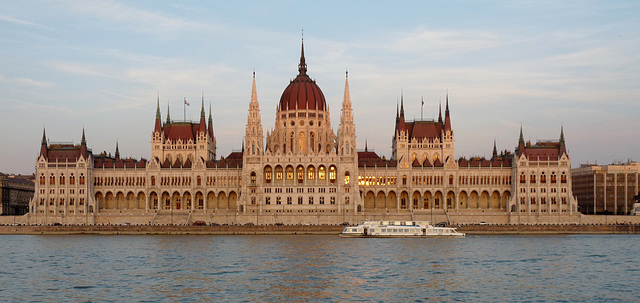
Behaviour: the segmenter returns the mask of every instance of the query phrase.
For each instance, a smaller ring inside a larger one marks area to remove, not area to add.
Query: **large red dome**
[[[307,70],[304,55],[304,46],[302,46],[301,56],[299,66],[299,75],[293,80],[290,83],[284,91],[281,97],[279,107],[280,110],[326,110],[326,103],[324,95],[318,86],[306,73]]]

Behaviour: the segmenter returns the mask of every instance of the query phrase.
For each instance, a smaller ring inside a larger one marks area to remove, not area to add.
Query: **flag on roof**
[[[189,104],[186,99],[185,97],[184,102],[187,106],[190,106],[190,102]]]

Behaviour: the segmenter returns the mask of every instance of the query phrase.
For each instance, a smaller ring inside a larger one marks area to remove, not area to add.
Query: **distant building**
[[[631,211],[634,200],[634,196],[640,194],[640,181],[638,177],[640,169],[640,163],[636,162],[630,162],[622,164],[614,164],[602,166],[587,164],[580,167],[572,169],[571,173],[573,178],[573,191],[578,200],[581,213],[588,214],[627,214]]]
[[[35,186],[33,180],[34,176],[10,175],[0,173],[0,190],[2,202],[2,206],[0,210],[0,215],[23,215],[27,213],[29,208],[29,202],[34,195],[34,190]]]
[[[440,107],[438,120],[405,120],[404,99],[396,105],[395,130],[391,135],[392,155],[388,160],[365,147],[364,151],[356,150],[356,130],[347,74],[337,129],[331,126],[329,104],[319,86],[308,76],[303,46],[296,77],[288,83],[279,100],[269,100],[269,107],[277,104],[275,123],[271,129],[265,129],[262,124],[254,74],[242,150],[220,158],[216,152],[217,143],[213,127],[211,108],[207,121],[203,99],[199,121],[172,121],[167,108],[166,120],[162,121],[158,102],[151,140],[151,159],[121,159],[118,145],[113,157],[104,153],[95,156],[87,147],[84,131],[80,145],[48,143],[44,132],[40,152],[36,162],[37,193],[31,204],[32,222],[43,223],[57,222],[74,223],[132,222],[158,224],[183,224],[195,221],[230,223],[338,224],[342,222],[357,222],[366,218],[394,216],[414,220],[431,218],[433,214],[466,216],[470,222],[477,214],[494,213],[508,219],[529,217],[535,220],[577,213],[577,204],[571,193],[570,159],[567,153],[562,128],[559,140],[525,144],[521,130],[516,153],[506,152],[498,153],[494,142],[492,157],[455,158],[455,140],[447,94],[444,115]],[[394,120],[392,113],[388,118],[391,124]],[[340,100],[331,100],[338,106]]]

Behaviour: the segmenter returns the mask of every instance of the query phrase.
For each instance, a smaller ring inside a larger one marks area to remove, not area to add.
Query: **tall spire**
[[[348,75],[348,71],[345,71],[345,82],[344,95],[342,105],[339,129],[338,132],[338,150],[340,155],[351,155],[353,150],[355,152],[356,142],[355,125],[354,121],[352,104],[350,98],[350,92]]]
[[[116,143],[115,156],[115,160],[118,161],[120,160],[120,155],[119,151],[118,140]]]
[[[205,118],[204,101],[204,97],[202,93],[201,113],[200,121],[199,126],[199,132],[204,134],[205,132],[206,134],[206,126],[205,122],[206,122]]]
[[[446,131],[451,131],[451,125],[449,112],[448,93],[447,91],[446,100],[445,119],[445,125],[444,129],[446,133]]]
[[[404,121],[404,115],[403,100],[403,92],[401,92],[401,105],[400,114],[401,118],[403,118]]]
[[[301,55],[300,59],[299,68],[299,74],[302,75],[306,75],[307,69],[307,67],[304,54],[304,38],[302,37]]]
[[[83,126],[81,143],[80,147],[81,151],[81,155],[82,157],[86,157],[87,151],[85,135],[85,131]]]
[[[213,121],[212,116],[211,105],[210,103],[209,111],[208,128],[209,135],[210,139],[212,139],[214,138]]]
[[[166,121],[167,119],[166,123],[169,124],[171,123],[170,116],[169,104],[168,102],[167,111],[167,117]]]
[[[564,144],[565,141],[563,129],[563,124],[561,127],[561,132],[559,142],[562,144]]]
[[[441,105],[441,101],[440,100],[439,107],[439,113],[438,122],[441,126],[443,124],[442,115]]]
[[[48,149],[47,145],[46,132],[44,128],[43,129],[43,135],[42,139],[41,146],[40,156],[47,157],[47,147]]]
[[[154,132],[160,132],[162,127],[161,122],[161,116],[159,104],[159,95],[158,93],[157,102],[157,107],[155,123]]]
[[[494,137],[494,142],[492,156],[493,154],[493,159],[497,158],[497,153],[496,140]]]
[[[524,153],[525,145],[523,134],[522,125],[521,125],[520,129],[520,133],[518,146],[517,151],[518,156],[522,155]]]

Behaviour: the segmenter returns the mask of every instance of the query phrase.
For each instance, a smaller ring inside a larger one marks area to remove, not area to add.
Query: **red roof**
[[[196,142],[197,134],[200,127],[200,123],[184,122],[173,122],[171,123],[166,123],[163,127],[164,135],[166,139],[174,142],[180,139],[183,141],[193,140],[193,142]]]

